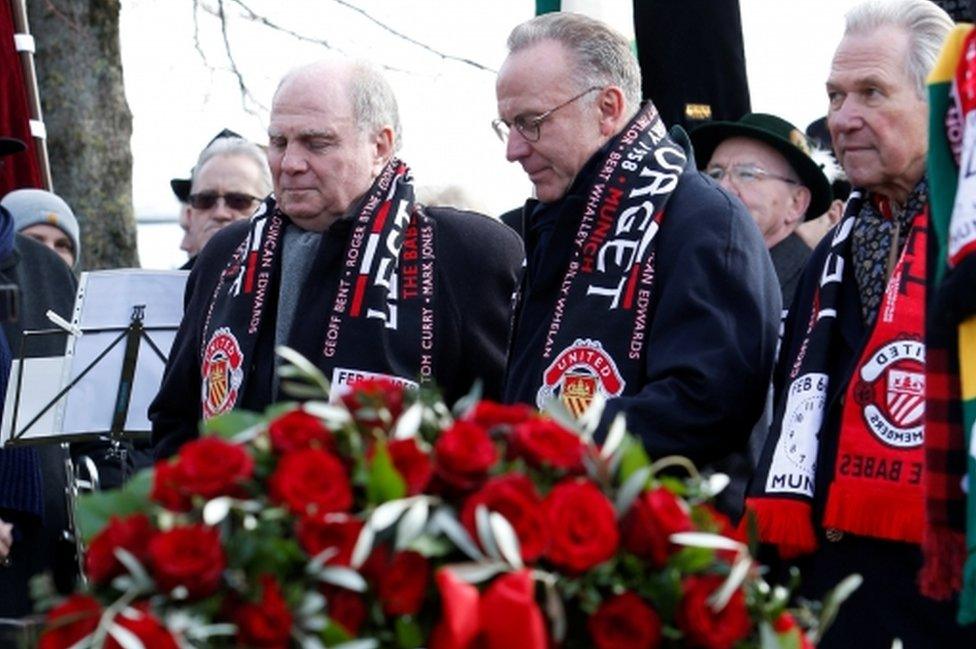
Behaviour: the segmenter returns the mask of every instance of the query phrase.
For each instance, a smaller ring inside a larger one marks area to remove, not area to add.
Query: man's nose
[[[300,173],[307,169],[307,162],[304,155],[300,150],[297,143],[289,143],[286,147],[283,153],[281,166],[284,171],[291,174]]]
[[[827,123],[828,129],[833,137],[834,132],[844,132],[854,130],[860,127],[863,122],[862,114],[856,102],[846,99],[836,107],[830,109],[827,119]]]
[[[531,152],[531,145],[519,131],[513,128],[510,132],[506,144],[506,159],[510,162],[515,162],[528,156]]]

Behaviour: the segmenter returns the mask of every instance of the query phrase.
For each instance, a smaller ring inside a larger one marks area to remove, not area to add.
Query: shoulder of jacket
[[[462,246],[467,249],[476,250],[489,246],[493,248],[501,248],[521,252],[522,248],[522,240],[514,230],[497,219],[480,213],[444,207],[426,207],[426,213],[436,222],[439,235],[445,235],[452,239],[452,243]]]

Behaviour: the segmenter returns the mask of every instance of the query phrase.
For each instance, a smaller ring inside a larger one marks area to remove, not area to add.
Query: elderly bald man
[[[160,391],[150,409],[156,457],[165,457],[197,434],[197,422],[238,407],[258,411],[281,397],[275,375],[275,346],[287,345],[306,355],[331,380],[334,394],[358,378],[384,376],[407,386],[437,382],[449,402],[458,399],[480,378],[487,396],[500,395],[509,330],[511,302],[523,251],[517,235],[496,220],[474,213],[424,206],[415,201],[410,168],[395,156],[402,134],[393,90],[378,72],[360,61],[329,60],[298,68],[285,76],[274,95],[269,126],[269,160],[275,190],[249,221],[234,223],[217,233],[200,255],[188,282],[186,315],[178,332]]]

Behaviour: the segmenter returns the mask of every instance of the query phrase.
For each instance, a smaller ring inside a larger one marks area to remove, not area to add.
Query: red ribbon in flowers
[[[506,574],[496,579],[482,595],[476,587],[461,580],[446,567],[437,572],[435,577],[442,599],[442,620],[434,630],[429,647],[435,649],[547,649],[548,639],[542,614],[535,601],[533,580],[528,570]]]

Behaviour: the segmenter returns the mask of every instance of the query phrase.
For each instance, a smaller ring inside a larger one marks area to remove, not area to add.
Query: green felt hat
[[[691,131],[690,135],[699,167],[704,168],[721,142],[732,137],[744,137],[758,140],[772,147],[784,156],[799,177],[802,184],[811,191],[811,200],[804,220],[819,216],[829,208],[832,198],[831,186],[821,168],[810,155],[811,146],[806,135],[789,122],[771,114],[759,113],[749,113],[737,121],[718,121],[706,123]]]

